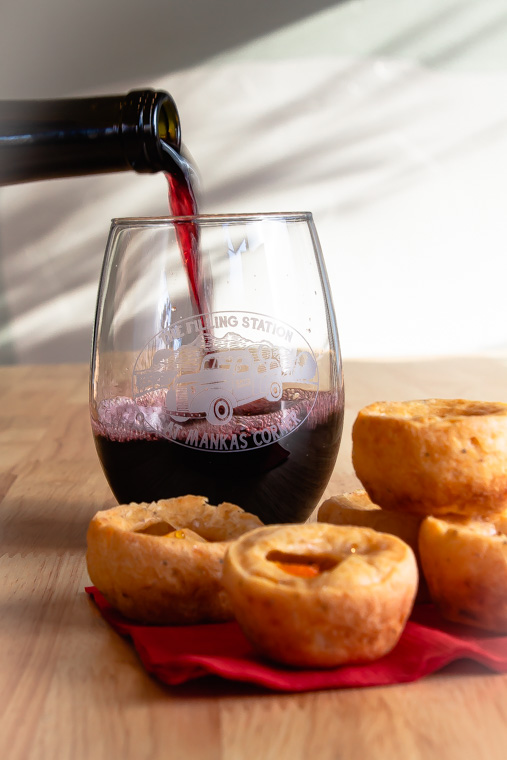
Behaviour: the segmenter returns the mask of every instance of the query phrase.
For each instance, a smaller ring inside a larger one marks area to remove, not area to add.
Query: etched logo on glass
[[[146,425],[159,434],[179,444],[211,451],[240,451],[267,445],[290,434],[305,421],[315,402],[318,389],[318,368],[312,350],[301,334],[283,322],[262,315],[243,312],[219,312],[183,320],[162,331],[149,342],[136,361],[133,377],[133,396]]]

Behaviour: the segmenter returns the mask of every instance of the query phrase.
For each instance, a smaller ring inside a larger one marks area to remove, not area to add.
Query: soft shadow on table
[[[10,508],[0,507],[0,556],[6,553],[10,556],[17,554],[48,551],[59,553],[84,551],[86,547],[86,535],[89,523],[96,511],[94,504],[87,504],[82,501],[73,501],[65,503],[57,502],[52,503],[41,499],[32,498]],[[107,508],[115,503],[112,498],[112,503],[104,506]]]
[[[255,697],[260,696],[267,697],[272,696],[292,698],[296,696],[302,697],[306,695],[324,693],[324,690],[300,692],[290,692],[270,690],[252,684],[228,681],[216,676],[206,676],[178,686],[168,686],[154,679],[170,697],[176,697],[183,700],[193,700],[214,697],[226,698]],[[484,676],[488,674],[494,677],[488,669],[476,662],[469,660],[460,660],[445,667],[439,672],[426,677],[422,680],[471,676]],[[398,685],[356,688],[325,690],[329,692],[361,692],[366,688],[370,691],[390,688],[409,687],[410,683]]]

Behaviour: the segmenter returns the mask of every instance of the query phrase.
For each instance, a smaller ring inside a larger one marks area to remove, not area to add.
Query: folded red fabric
[[[295,692],[348,687],[374,686],[410,682],[437,671],[452,662],[461,659],[474,660],[493,672],[507,673],[507,636],[500,636],[444,621],[432,604],[417,605],[396,647],[386,656],[372,663],[343,666],[326,670],[295,669],[269,662],[256,654],[236,622],[190,626],[149,626],[137,624],[126,619],[113,609],[95,587],[86,587],[86,592],[91,595],[105,620],[120,634],[131,639],[146,670],[168,685],[175,685],[207,675],[215,675],[231,680],[254,683],[273,690]]]

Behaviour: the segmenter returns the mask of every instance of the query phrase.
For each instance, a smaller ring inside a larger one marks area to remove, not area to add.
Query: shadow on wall
[[[308,209],[314,213],[335,300],[344,357],[413,356],[506,350],[507,305],[505,297],[507,230],[504,205],[507,189],[507,101],[500,96],[507,82],[507,12],[494,0],[421,0],[413,5],[384,0],[305,3],[274,0],[269,4],[216,0],[212,3],[150,0],[132,7],[127,0],[120,15],[94,0],[69,10],[61,0],[52,0],[25,19],[13,3],[2,14],[0,61],[12,55],[11,65],[0,66],[0,96],[45,97],[82,92],[112,92],[145,85],[171,91],[182,116],[184,137],[203,179],[201,210],[208,213]],[[0,190],[0,363],[36,363],[88,360],[97,285],[110,217],[163,215],[168,213],[164,177],[126,174],[37,183]]]
[[[339,5],[347,0],[259,0],[254,3],[249,0],[173,0],[115,1],[89,0],[85,3],[67,3],[63,0],[48,0],[44,3],[32,4],[28,15],[24,3],[10,3],[2,11],[2,23],[0,27],[0,98],[54,97],[82,91],[100,92],[118,82],[151,80],[198,64],[210,57],[219,54],[328,8]]]
[[[253,4],[248,0],[192,0],[146,0],[142,3],[131,0],[104,3],[100,0],[69,4],[61,0],[49,0],[42,4],[33,4],[28,15],[24,4],[9,3],[3,10],[0,28],[0,98],[51,98],[89,92],[96,94],[113,91],[119,84],[148,82],[198,64],[207,59],[325,9],[338,5],[347,0],[315,0],[310,4],[305,0],[261,0]],[[30,260],[30,279],[27,281],[27,263],[22,244],[11,247],[13,237],[0,228],[0,364],[11,363],[17,360],[10,328],[11,317],[9,303],[19,297],[25,305],[26,322],[31,324],[40,299],[35,291],[28,299],[24,292],[36,278],[48,301],[55,302],[63,290],[74,295],[76,304],[83,298],[91,300],[88,290],[96,288],[104,240],[97,241],[95,256],[88,257],[87,273],[83,278],[83,262],[56,279],[49,263]],[[66,309],[52,306],[55,335],[40,335],[40,347],[31,356],[32,361],[43,361],[54,354],[70,361],[81,361],[89,329],[88,323],[80,328],[81,337],[76,346],[76,325],[66,325]],[[60,218],[65,212],[67,190],[71,199],[69,214],[73,212],[76,198],[80,193],[82,203],[96,202],[103,189],[110,189],[111,183],[105,179],[91,187],[86,181],[40,189],[41,213],[43,217],[50,201],[44,195],[57,196]],[[26,221],[27,206],[23,207],[21,225],[27,225],[32,231],[31,237],[44,241],[55,219],[37,219],[37,204],[32,203],[30,221]],[[9,265],[9,288],[14,280],[18,292],[6,299],[4,270],[7,258],[18,258],[19,272],[12,272],[13,265]]]

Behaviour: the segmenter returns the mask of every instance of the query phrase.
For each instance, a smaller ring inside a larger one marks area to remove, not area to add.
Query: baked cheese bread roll
[[[157,624],[184,624],[227,620],[233,617],[229,601],[221,582],[223,557],[229,542],[246,532],[263,524],[258,518],[229,503],[224,503],[216,507],[209,504],[204,497],[189,495],[182,497],[149,503],[123,505],[97,513],[90,523],[87,535],[87,566],[91,581],[114,607],[128,618],[144,623]]]
[[[236,619],[251,642],[265,657],[290,665],[305,667],[328,667],[350,662],[362,662],[377,659],[392,649],[398,641],[412,608],[417,586],[417,566],[412,550],[398,538],[365,528],[338,526],[321,523],[309,523],[301,525],[275,525],[256,529],[229,545],[224,562],[223,583],[229,595]]]
[[[378,402],[366,407],[359,412],[353,427],[352,439],[353,443],[352,456],[355,472],[373,502],[388,510],[398,510],[424,515],[456,514],[469,516],[486,515],[500,512],[507,507],[507,404],[456,399],[430,399],[402,402]]]
[[[422,523],[419,536],[420,557],[432,599],[439,608],[443,616],[450,620],[497,632],[507,633],[507,511],[487,520],[427,517]]]

